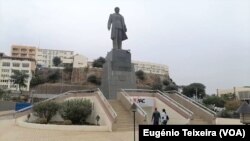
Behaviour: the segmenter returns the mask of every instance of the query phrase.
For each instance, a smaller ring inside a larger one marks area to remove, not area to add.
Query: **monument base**
[[[135,89],[136,87],[136,79],[135,74],[134,67],[131,62],[131,54],[129,51],[125,50],[118,49],[114,49],[109,52],[108,53],[106,57],[106,61],[104,65],[103,66],[103,73],[102,78],[101,89],[103,93],[107,99],[116,99],[117,93],[119,91],[122,89]]]

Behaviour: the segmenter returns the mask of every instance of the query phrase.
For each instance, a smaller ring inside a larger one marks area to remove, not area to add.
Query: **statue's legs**
[[[116,39],[113,39],[113,49],[118,49],[118,43]]]
[[[113,49],[122,49],[122,41],[117,41],[119,40],[115,39],[113,41]]]
[[[122,41],[117,41],[118,45],[118,49],[122,49]]]

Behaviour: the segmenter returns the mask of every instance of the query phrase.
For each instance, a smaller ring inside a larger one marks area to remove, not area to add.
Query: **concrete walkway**
[[[36,129],[32,129],[20,127],[16,125],[15,124],[15,120],[11,119],[13,120],[0,120],[0,141],[133,141],[133,131],[113,132],[84,132],[58,131],[44,130]],[[138,141],[138,139],[137,134],[136,132],[136,137]]]
[[[133,131],[101,132],[87,132],[65,131],[60,131],[33,129],[20,127],[16,125],[15,124],[15,120],[13,119],[6,120],[8,119],[4,120],[0,120],[0,141],[133,141]],[[237,124],[241,125],[241,124],[238,119],[232,119],[218,118],[217,120],[217,124]],[[136,132],[136,140],[138,140],[138,132]]]

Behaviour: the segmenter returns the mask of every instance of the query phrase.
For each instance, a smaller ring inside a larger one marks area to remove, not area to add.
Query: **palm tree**
[[[15,80],[14,81],[14,85],[15,84],[19,85],[19,89],[22,95],[22,89],[20,88],[25,87],[27,87],[26,82],[29,77],[29,75],[24,72],[20,71],[16,70],[18,71],[13,71],[13,73],[15,74],[11,75],[11,79]]]

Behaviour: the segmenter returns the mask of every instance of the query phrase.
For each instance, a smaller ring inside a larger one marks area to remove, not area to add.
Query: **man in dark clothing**
[[[153,125],[159,125],[160,119],[161,118],[160,114],[157,110],[157,108],[155,108],[155,112],[154,110],[152,117]]]

